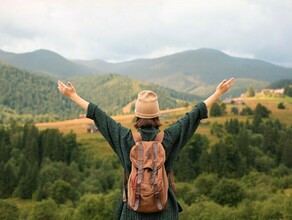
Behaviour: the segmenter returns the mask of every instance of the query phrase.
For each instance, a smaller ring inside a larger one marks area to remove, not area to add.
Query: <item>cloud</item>
[[[292,3],[287,0],[260,0],[256,1],[248,0],[187,0],[183,1],[173,0],[142,0],[138,1],[130,0],[98,0],[94,1],[88,0],[63,1],[51,0],[4,0],[0,7],[0,48],[6,50],[14,52],[24,52],[42,48],[53,50],[68,58],[91,59],[99,58],[105,60],[117,61],[148,57],[156,57],[185,50],[194,49],[205,47],[217,49],[240,55],[292,66],[292,57],[291,53],[292,47],[289,43],[292,36],[292,10]]]

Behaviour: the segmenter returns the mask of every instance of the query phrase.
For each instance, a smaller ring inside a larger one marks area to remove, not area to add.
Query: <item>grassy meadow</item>
[[[209,117],[208,119],[204,119],[202,124],[197,129],[196,133],[206,135],[212,143],[217,138],[210,134],[211,125],[216,122],[222,125],[227,120],[236,118],[240,121],[252,120],[252,116],[235,115],[231,112],[231,108],[235,106],[238,108],[239,112],[246,106],[250,107],[251,109],[255,109],[256,105],[259,103],[266,107],[271,111],[270,118],[280,120],[280,122],[290,125],[292,124],[292,97],[271,97],[255,96],[257,97],[243,98],[245,105],[237,104],[226,104],[226,115],[219,117]],[[85,150],[99,158],[104,158],[105,155],[112,155],[113,152],[108,144],[99,132],[95,133],[87,133],[87,126],[93,123],[92,119],[82,118],[48,123],[40,123],[35,125],[40,129],[53,128],[59,129],[62,132],[67,133],[71,131],[76,133],[78,142],[83,146]],[[191,110],[191,106],[187,107],[161,111],[162,130],[176,121],[187,112]],[[125,115],[113,116],[113,118],[124,126],[129,128],[134,129],[133,124],[134,114],[127,114]],[[286,109],[278,109],[277,107],[280,102],[284,103]]]

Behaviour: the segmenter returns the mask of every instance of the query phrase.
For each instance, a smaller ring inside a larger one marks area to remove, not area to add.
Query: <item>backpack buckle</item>
[[[159,192],[157,191],[154,192],[154,197],[156,198],[160,198]]]
[[[140,193],[139,192],[135,192],[135,196],[137,200],[138,199],[140,198]]]

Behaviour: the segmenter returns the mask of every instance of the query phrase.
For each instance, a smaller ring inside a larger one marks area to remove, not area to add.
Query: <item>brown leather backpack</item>
[[[130,159],[132,163],[132,167],[131,172],[128,178],[126,176],[126,181],[124,181],[127,186],[128,191],[127,195],[128,196],[124,195],[124,201],[127,200],[128,206],[131,209],[138,212],[148,213],[152,213],[162,211],[166,206],[168,198],[168,190],[169,184],[167,175],[164,163],[166,159],[165,151],[162,145],[162,141],[164,136],[164,132],[159,132],[156,137],[154,141],[143,141],[140,132],[133,132],[133,136],[136,144],[132,148],[130,154]]]

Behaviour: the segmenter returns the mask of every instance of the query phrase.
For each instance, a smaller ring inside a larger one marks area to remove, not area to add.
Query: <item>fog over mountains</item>
[[[251,84],[256,88],[262,88],[275,81],[279,80],[292,78],[292,68],[287,68],[275,65],[264,61],[252,59],[233,57],[215,49],[205,49],[191,50],[157,58],[149,59],[138,59],[130,61],[118,63],[111,63],[100,60],[69,60],[54,52],[44,49],[31,52],[19,54],[7,52],[0,50],[0,59],[11,65],[31,71],[46,73],[56,78],[67,79],[76,76],[82,76],[100,74],[114,73],[122,75],[126,75],[133,78],[150,82],[182,92],[185,92],[202,96],[207,96],[221,80],[232,76],[236,78],[236,83],[230,92],[236,95],[243,91]]]

